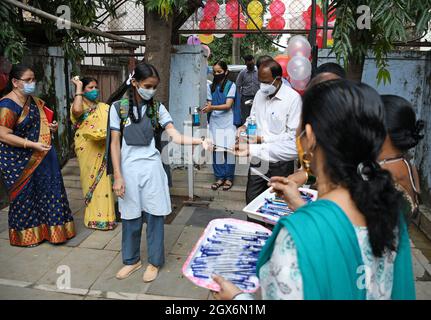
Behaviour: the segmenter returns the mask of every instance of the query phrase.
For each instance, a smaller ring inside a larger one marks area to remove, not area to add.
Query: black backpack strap
[[[124,101],[128,99],[124,99],[119,101],[115,101],[111,106],[111,108],[114,107],[120,119],[120,148],[121,150],[124,126],[127,119],[128,109],[128,100],[127,103],[127,109],[126,106],[126,101]],[[113,169],[111,156],[110,149],[111,138],[110,119],[110,111],[108,115],[107,132],[106,145],[105,150],[106,148],[107,164],[107,175],[113,175]]]

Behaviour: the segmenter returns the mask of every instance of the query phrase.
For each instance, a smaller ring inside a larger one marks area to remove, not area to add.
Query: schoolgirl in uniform
[[[144,273],[143,282],[149,282],[154,280],[165,261],[164,250],[164,217],[171,213],[171,204],[167,177],[162,164],[160,152],[156,146],[157,135],[164,129],[168,135],[175,143],[189,145],[202,145],[206,150],[209,145],[205,138],[199,139],[183,136],[175,129],[171,116],[164,106],[153,99],[160,81],[158,73],[154,66],[147,63],[141,63],[136,66],[130,84],[129,99],[114,102],[110,110],[110,119],[109,124],[110,134],[108,146],[110,146],[109,153],[108,173],[113,174],[114,179],[113,190],[119,198],[119,209],[122,220],[122,255],[124,266],[116,275],[117,279],[124,279],[142,267],[140,253],[141,232],[143,223],[147,223],[146,235],[147,239],[148,261],[149,263]]]

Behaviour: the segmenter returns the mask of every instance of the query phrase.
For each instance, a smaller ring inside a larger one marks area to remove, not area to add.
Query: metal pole
[[[317,3],[316,5],[316,0],[312,0],[312,15],[311,20],[312,18],[311,28],[309,36],[309,40],[312,46],[312,72],[313,74],[316,68],[317,68],[318,48],[316,44],[317,33],[316,14],[316,9]]]
[[[193,146],[191,145],[187,145],[189,146],[186,146],[188,152],[188,156],[187,158],[188,162],[187,166],[188,174],[188,189],[189,201],[193,201],[194,199],[194,180],[193,169]],[[193,119],[190,121],[186,121],[186,126],[190,126],[191,137],[192,136],[193,138]],[[193,111],[191,106],[189,109],[189,113],[192,118],[193,116]]]
[[[328,0],[323,0],[323,13],[324,17],[323,32],[323,48],[327,48],[327,40],[328,22]]]
[[[38,16],[55,22],[60,21],[68,24],[72,27],[76,29],[110,39],[127,43],[132,44],[138,46],[145,46],[145,41],[140,41],[127,38],[119,36],[81,25],[58,17],[50,14],[46,12],[33,7],[27,5],[15,0],[0,0],[1,1],[8,3],[12,5],[30,12]]]

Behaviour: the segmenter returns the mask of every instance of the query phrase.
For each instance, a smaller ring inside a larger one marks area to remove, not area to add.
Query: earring
[[[311,174],[311,163],[313,159],[314,156],[312,152],[305,152],[303,155],[303,162],[304,168],[308,174]]]

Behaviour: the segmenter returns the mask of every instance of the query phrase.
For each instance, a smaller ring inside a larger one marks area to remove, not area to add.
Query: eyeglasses
[[[26,83],[34,83],[32,82],[36,83],[37,82],[36,79],[32,78],[28,79],[16,79],[22,81]]]
[[[304,129],[298,136],[297,138],[299,139],[305,134],[306,130]]]

